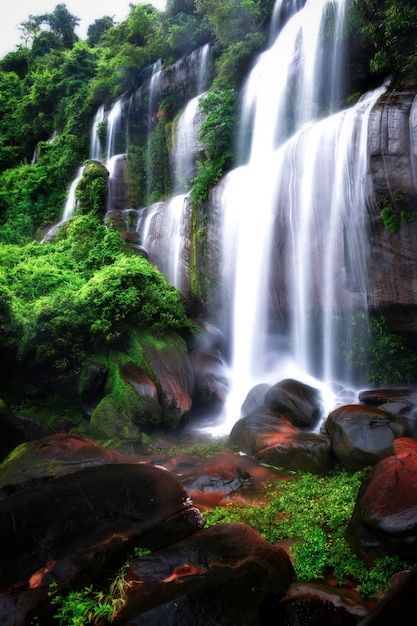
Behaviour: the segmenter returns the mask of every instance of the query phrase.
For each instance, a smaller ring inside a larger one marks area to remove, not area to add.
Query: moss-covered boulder
[[[105,212],[107,206],[108,182],[109,172],[102,163],[92,160],[87,160],[84,165],[83,174],[76,188],[76,208],[73,214],[78,215],[92,213],[101,219]]]

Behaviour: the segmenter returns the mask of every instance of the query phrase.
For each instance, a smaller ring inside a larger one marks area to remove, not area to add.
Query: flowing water
[[[367,123],[369,112],[382,90],[368,95],[352,108],[338,112],[345,82],[344,69],[345,53],[340,43],[346,0],[308,0],[302,9],[297,3],[285,3],[286,19],[269,49],[260,56],[247,81],[243,96],[240,148],[246,144],[247,162],[229,173],[222,182],[224,283],[224,301],[230,303],[231,316],[228,326],[231,336],[231,391],[219,429],[228,432],[239,415],[239,408],[248,390],[259,382],[275,383],[289,375],[321,388],[328,404],[333,403],[333,394],[328,389],[328,383],[350,384],[349,371],[344,371],[336,354],[336,347],[342,343],[348,349],[351,325],[334,328],[341,311],[351,314],[366,307],[367,245],[365,222],[368,168]],[[271,310],[274,306],[281,311],[281,328],[271,327]],[[279,1],[281,19],[284,4]],[[327,37],[325,29],[335,34]]]
[[[321,388],[329,406],[334,400],[327,384],[335,382],[348,386],[353,384],[349,368],[344,368],[336,347],[349,351],[352,324],[340,324],[340,317],[366,309],[367,260],[366,206],[369,179],[367,146],[368,116],[382,89],[365,95],[354,107],[344,109],[342,104],[348,92],[349,78],[346,74],[346,51],[342,46],[346,0],[276,0],[271,26],[270,47],[258,58],[243,88],[236,161],[237,165],[218,185],[221,202],[223,247],[221,257],[224,315],[219,314],[219,322],[229,342],[231,391],[219,429],[227,433],[240,415],[240,406],[249,389],[259,382],[274,383],[283,378],[292,376]],[[153,263],[153,250],[160,270],[181,290],[184,270],[184,243],[187,237],[188,188],[195,170],[195,157],[198,150],[199,100],[207,86],[209,47],[204,46],[196,52],[194,62],[199,64],[194,97],[188,102],[179,118],[173,155],[174,195],[169,201],[156,203],[138,211],[137,232]],[[123,128],[122,98],[115,102],[107,117],[106,163],[111,175],[114,164],[125,150],[129,128]],[[156,121],[158,95],[161,88],[161,64],[154,65],[148,93],[147,129],[152,129]],[[101,147],[92,135],[91,158],[97,158]],[[147,191],[151,196],[149,148],[148,140]],[[99,110],[93,124],[94,130],[102,119],[103,111]]]
[[[102,147],[101,145],[98,131],[100,126],[104,121],[104,105],[101,105],[98,109],[94,118],[91,130],[90,137],[90,151],[89,158],[93,160],[101,161],[102,157]]]

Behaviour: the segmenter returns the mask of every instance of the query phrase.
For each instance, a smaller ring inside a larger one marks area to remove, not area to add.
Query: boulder
[[[0,573],[0,590],[4,592],[19,588],[44,586],[56,578],[62,586],[75,580],[89,584],[105,567],[110,553],[113,560],[118,551],[125,555],[125,545],[140,536],[139,546],[156,549],[170,544],[201,528],[204,522],[200,513],[193,505],[187,493],[174,476],[167,471],[147,464],[115,464],[92,467],[54,478],[8,495],[3,491],[3,497],[0,501],[0,561],[2,565]]]
[[[142,344],[146,360],[153,375],[158,392],[159,400],[163,410],[164,421],[170,426],[174,428],[180,423],[184,415],[192,408],[192,395],[194,387],[194,374],[185,343],[179,337],[174,335],[170,336],[164,335],[164,345],[155,346],[149,341]]]
[[[259,407],[265,406],[265,396],[271,387],[271,385],[264,383],[260,383],[251,388],[242,404],[241,411],[242,416],[248,415],[254,411]]]
[[[221,410],[226,400],[229,389],[229,385],[224,364],[219,352],[214,350],[208,351],[198,347],[189,352],[190,361],[194,372],[193,406],[198,405],[205,410],[209,410],[213,412]]]
[[[321,473],[327,471],[331,465],[332,459],[330,440],[328,435],[305,432],[295,427],[285,415],[272,414],[261,409],[237,421],[234,425],[229,437],[230,446],[238,446],[241,451],[251,456],[260,462],[269,464],[289,470],[301,470],[316,473]]]
[[[115,620],[115,625],[123,624],[147,626],[198,624],[206,626],[238,625],[255,626],[260,625],[259,608],[265,598],[272,593],[277,599],[284,595],[294,575],[293,567],[287,553],[282,548],[268,543],[246,524],[219,524],[197,532],[185,540],[178,542],[166,549],[141,558],[132,560],[128,572],[129,585],[127,589],[126,603]]]
[[[417,559],[417,452],[413,451],[396,456],[391,456],[380,461],[375,465],[361,486],[347,531],[347,538],[353,550],[367,562],[371,563],[378,557],[395,554],[408,561]]]
[[[293,424],[301,428],[313,429],[321,417],[322,411],[322,402],[321,395],[319,390],[299,381],[292,379],[284,379],[271,387],[265,394],[264,404],[272,412],[286,415]]]
[[[327,624],[334,626],[338,624],[356,624],[367,616],[374,605],[375,600],[364,600],[356,590],[352,589],[332,586],[319,582],[313,582],[307,583],[295,581],[290,586],[284,598],[276,608],[277,623],[281,623],[278,619],[279,614],[282,618],[282,623],[286,626],[292,624],[299,626],[310,625],[323,626]],[[296,617],[298,621],[292,618]]]
[[[369,407],[362,405],[346,405],[336,409],[329,414],[325,424],[325,428],[330,438],[333,452],[338,461],[346,468],[352,471],[356,471],[370,465],[373,465],[383,458],[393,454],[393,443],[395,438],[403,436],[407,429],[407,420],[398,415],[394,415],[375,407]]]
[[[143,424],[152,424],[159,423],[162,418],[162,408],[159,402],[158,393],[155,383],[148,377],[146,373],[133,362],[129,362],[119,365],[120,377],[127,382],[134,390],[137,396],[136,411],[133,421]]]
[[[26,442],[16,447],[13,452],[0,465],[0,498],[4,497],[4,492],[8,493],[25,488],[36,483],[91,467],[107,464],[115,464],[138,463],[140,459],[132,455],[126,455],[106,448],[87,438],[75,433],[56,433],[30,442]]]

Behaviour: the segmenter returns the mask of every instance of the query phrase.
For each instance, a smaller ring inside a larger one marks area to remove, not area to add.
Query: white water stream
[[[349,385],[349,376],[343,377],[335,357],[335,342],[349,342],[350,328],[345,328],[346,337],[335,333],[333,322],[341,307],[354,311],[366,307],[366,257],[367,235],[364,224],[368,169],[367,137],[369,112],[382,90],[368,95],[350,109],[336,113],[343,81],[344,53],[337,39],[343,27],[346,0],[307,0],[306,4],[287,21],[268,50],[262,54],[247,80],[242,110],[243,135],[251,125],[253,130],[248,163],[232,171],[222,182],[224,282],[224,301],[232,294],[231,347],[231,392],[217,432],[228,433],[240,414],[240,407],[249,389],[259,382],[275,383],[289,376],[321,388],[327,410],[335,400],[327,384],[338,381]],[[271,270],[278,282],[276,295],[288,320],[286,330],[281,334],[270,330]],[[335,33],[335,44],[324,33],[325,25]],[[312,318],[315,310],[321,311],[317,325]],[[347,282],[354,283],[348,294],[346,287]],[[327,40],[325,52],[321,45]]]

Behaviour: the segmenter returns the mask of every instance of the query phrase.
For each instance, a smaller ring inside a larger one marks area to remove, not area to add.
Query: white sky
[[[82,39],[86,39],[88,26],[97,19],[107,15],[111,17],[114,16],[115,22],[123,21],[129,13],[129,4],[135,5],[140,3],[133,0],[1,0],[0,11],[0,58],[4,57],[7,53],[15,50],[16,46],[22,43],[18,26],[22,22],[26,21],[29,15],[41,15],[45,13],[52,13],[58,4],[65,4],[69,12],[74,16],[80,18],[79,26],[75,29],[76,34]],[[151,3],[159,9],[164,10],[166,4],[165,0],[146,0],[142,3]]]

